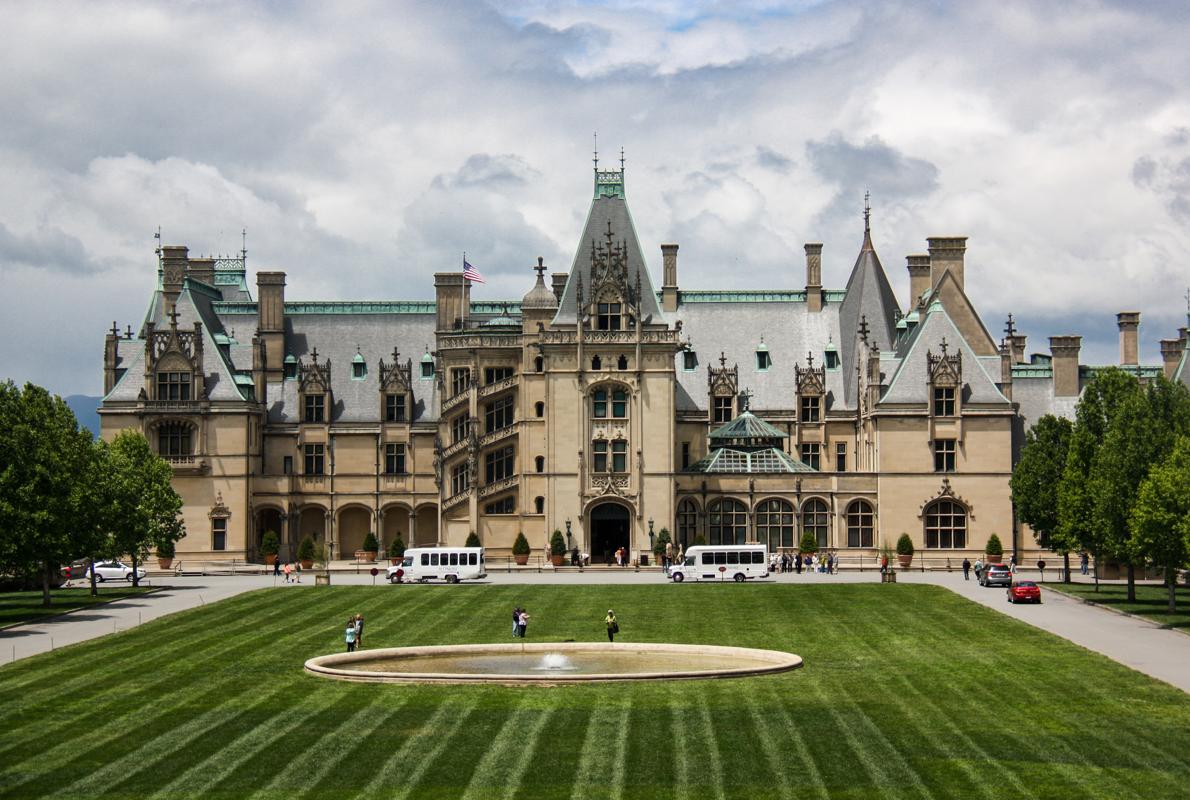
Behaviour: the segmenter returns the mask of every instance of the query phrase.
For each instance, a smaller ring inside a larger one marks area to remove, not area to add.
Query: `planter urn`
[[[1000,555],[985,554],[985,562],[993,564],[999,564],[1003,563],[1003,558],[1002,554]]]
[[[558,555],[551,555],[551,561],[554,567],[559,567],[563,566],[565,556],[560,554]]]
[[[159,569],[164,570],[168,570],[171,568],[173,559],[171,558],[157,558]]]
[[[528,554],[514,554],[514,558],[515,562],[518,566],[526,566],[529,558]]]
[[[301,568],[304,570],[308,570],[312,569],[314,563],[312,559],[302,559],[300,562]]]
[[[911,554],[907,555],[899,554],[897,556],[899,566],[903,569],[908,569],[912,563],[913,555]]]
[[[276,563],[277,559],[277,554],[266,554],[264,557],[266,566],[272,566]]]

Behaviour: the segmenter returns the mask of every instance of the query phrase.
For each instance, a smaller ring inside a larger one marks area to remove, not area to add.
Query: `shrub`
[[[801,538],[799,545],[799,550],[804,553],[813,553],[817,552],[818,548],[817,540],[815,534],[807,530]]]
[[[896,551],[898,555],[912,556],[914,553],[914,546],[910,536],[906,533],[902,533],[896,544]]]
[[[550,550],[552,555],[557,556],[565,555],[565,543],[563,535],[561,531],[557,529],[553,532],[550,541]]]
[[[271,530],[266,530],[262,536],[261,547],[261,553],[264,555],[277,555],[279,551],[279,538],[276,532]]]
[[[316,550],[315,543],[311,537],[307,536],[300,542],[297,553],[298,559],[302,561],[311,561],[315,558]]]
[[[517,537],[513,544],[512,551],[514,555],[528,555],[531,551],[530,546],[528,541],[522,532],[519,532]]]
[[[657,537],[653,549],[655,554],[664,554],[666,545],[671,542],[670,534],[667,528],[662,528]]]
[[[175,542],[171,539],[166,539],[158,544],[156,548],[157,557],[163,559],[172,559],[175,555]]]
[[[1003,556],[1003,546],[997,534],[993,533],[989,538],[985,550],[986,554],[994,556]]]
[[[471,531],[468,536],[465,543],[465,547],[480,547],[481,543],[479,538],[475,531]]]
[[[373,533],[369,532],[365,537],[362,546],[362,550],[366,552],[379,552],[379,544],[377,539]]]
[[[694,539],[692,546],[706,546],[706,538],[701,534],[697,534]]]
[[[405,555],[406,546],[401,536],[399,534],[391,543],[389,549],[389,558],[401,558]]]

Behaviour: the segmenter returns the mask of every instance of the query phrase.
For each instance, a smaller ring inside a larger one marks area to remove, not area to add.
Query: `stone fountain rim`
[[[680,680],[741,677],[782,672],[803,667],[801,656],[781,651],[743,647],[668,643],[535,642],[531,643],[499,643],[425,646],[377,649],[318,656],[305,661],[304,670],[317,676],[347,681],[378,683],[421,683],[535,685],[619,681]],[[492,674],[366,672],[344,668],[353,663],[377,659],[475,653],[572,653],[593,651],[732,656],[765,662],[736,668],[675,672],[605,673],[548,673]]]

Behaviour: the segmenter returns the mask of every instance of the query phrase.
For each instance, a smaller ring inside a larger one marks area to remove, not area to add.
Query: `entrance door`
[[[590,513],[591,547],[591,558],[593,563],[614,563],[614,553],[619,547],[629,548],[630,513],[624,506],[609,502],[596,506]]]

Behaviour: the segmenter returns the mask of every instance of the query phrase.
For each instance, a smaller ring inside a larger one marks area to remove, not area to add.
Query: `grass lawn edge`
[[[45,621],[57,619],[82,610],[91,609],[137,597],[147,596],[165,590],[168,586],[152,586],[137,594],[101,600],[72,608],[57,613],[44,615],[21,621],[0,624],[0,631],[7,630],[18,626],[35,624]]]
[[[1159,629],[1172,631],[1183,635],[1190,636],[1190,631],[1182,629],[1168,623],[1162,624],[1151,617],[1123,610],[1081,595],[1075,592],[1064,590],[1048,584],[1039,584],[1044,588],[1049,589],[1069,598],[1106,611],[1141,621]]]

